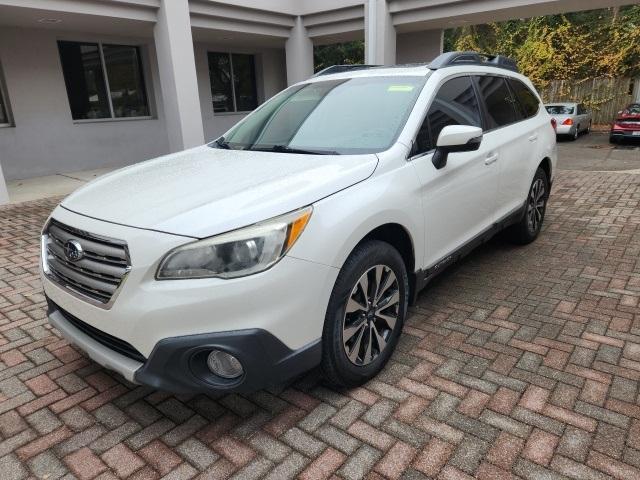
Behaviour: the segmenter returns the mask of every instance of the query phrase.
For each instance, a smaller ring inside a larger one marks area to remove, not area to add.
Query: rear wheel
[[[579,135],[579,126],[576,126],[574,133],[571,136],[571,140],[574,141],[578,139]]]
[[[408,305],[409,288],[407,271],[402,256],[390,245],[381,241],[367,241],[356,248],[348,258],[341,270],[333,290],[326,315],[323,336],[322,370],[327,378],[336,386],[351,387],[360,385],[375,376],[384,366],[394,350],[401,332]]]
[[[536,239],[540,232],[544,218],[549,192],[549,182],[546,173],[542,168],[538,168],[532,182],[526,202],[525,212],[521,220],[517,223],[510,227],[510,231],[512,239],[515,243],[522,244],[526,244],[530,243]]]

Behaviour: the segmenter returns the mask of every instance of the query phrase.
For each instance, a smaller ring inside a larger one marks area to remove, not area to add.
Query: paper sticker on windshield
[[[390,85],[387,89],[388,92],[411,92],[414,88],[414,86],[410,85]]]

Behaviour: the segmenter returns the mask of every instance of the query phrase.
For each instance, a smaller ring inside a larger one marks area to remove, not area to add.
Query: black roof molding
[[[311,78],[326,75],[339,73],[351,71],[362,70],[377,67],[380,65],[355,64],[348,65],[336,65],[330,66],[314,74]]]
[[[435,70],[448,67],[471,65],[489,66],[506,69],[515,72],[519,72],[516,61],[508,57],[500,55],[494,55],[470,51],[445,52],[436,58],[428,65],[428,69]]]

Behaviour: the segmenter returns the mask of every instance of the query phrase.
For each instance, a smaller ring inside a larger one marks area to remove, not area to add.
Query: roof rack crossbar
[[[343,64],[341,65],[335,65],[327,67],[319,71],[312,76],[311,78],[326,75],[340,73],[350,71],[362,70],[377,67],[380,65],[358,64]]]
[[[474,65],[491,66],[519,72],[516,61],[508,57],[500,55],[494,55],[470,51],[457,51],[444,53],[435,58],[428,66],[429,69],[434,70],[442,68],[465,65]]]

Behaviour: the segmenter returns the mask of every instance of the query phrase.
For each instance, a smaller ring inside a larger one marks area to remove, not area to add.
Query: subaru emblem
[[[76,262],[80,260],[84,257],[84,253],[81,245],[78,241],[71,239],[66,242],[64,248],[64,252],[67,259],[72,262]]]

